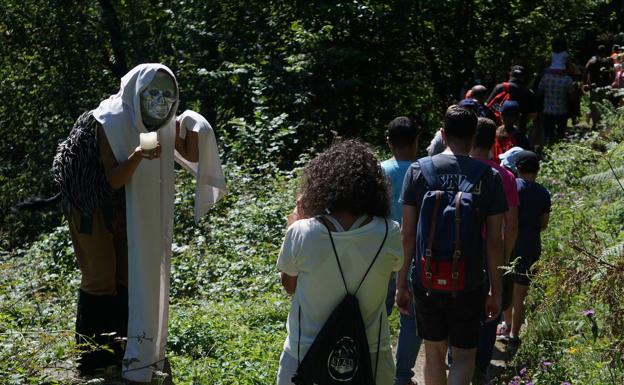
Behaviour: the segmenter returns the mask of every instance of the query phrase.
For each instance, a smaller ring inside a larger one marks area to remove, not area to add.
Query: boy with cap
[[[514,285],[512,306],[504,317],[512,320],[509,344],[516,347],[519,343],[519,332],[524,319],[524,302],[531,280],[530,270],[533,264],[539,259],[541,252],[541,232],[547,228],[551,206],[551,197],[549,191],[536,181],[539,168],[539,160],[536,154],[530,151],[524,151],[516,158],[516,167],[518,171],[518,177],[516,181],[520,202],[519,211],[519,226],[517,242],[514,252],[517,258],[514,270]]]
[[[503,102],[501,112],[503,123],[496,131],[496,138],[492,150],[492,155],[493,159],[498,159],[500,155],[516,145],[525,149],[530,149],[530,144],[525,134],[520,131],[517,125],[520,117],[520,107],[518,102],[510,100]]]

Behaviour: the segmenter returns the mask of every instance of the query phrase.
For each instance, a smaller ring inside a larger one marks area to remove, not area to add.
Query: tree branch
[[[118,78],[123,77],[128,71],[123,41],[123,35],[117,14],[110,0],[98,0],[99,3],[102,9],[102,16],[104,24],[109,34],[114,58],[114,62],[112,62],[108,59],[106,59],[114,75]]]

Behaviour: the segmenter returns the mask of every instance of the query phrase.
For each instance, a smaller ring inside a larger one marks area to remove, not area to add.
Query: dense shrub
[[[441,112],[471,78],[478,77],[489,84],[505,79],[510,64],[522,63],[530,74],[547,57],[550,37],[561,34],[569,40],[572,55],[581,63],[589,56],[599,33],[619,30],[621,3],[594,0],[431,2],[395,1],[267,1],[247,0],[166,2],[94,0],[77,3],[63,0],[52,2],[2,0],[0,8],[0,102],[0,236],[0,247],[8,250],[57,225],[60,215],[13,215],[8,208],[31,195],[50,195],[56,191],[48,172],[57,143],[65,137],[74,120],[84,111],[95,108],[100,100],[117,91],[119,79],[130,67],[142,62],[163,62],[174,70],[181,86],[181,109],[191,108],[203,114],[215,126],[224,158],[239,165],[291,169],[302,153],[325,146],[337,135],[361,137],[375,144],[383,144],[385,124],[398,114],[416,117],[428,134],[437,129]],[[605,36],[607,43],[616,42],[620,36]]]
[[[539,272],[529,292],[527,326],[522,336],[523,342],[512,363],[508,379],[515,384],[541,383],[558,384],[567,381],[572,384],[620,384],[624,379],[624,260],[624,190],[622,183],[624,164],[624,110],[614,110],[605,106],[605,119],[600,132],[582,133],[570,141],[558,145],[547,152],[547,161],[543,164],[540,179],[553,195],[553,206],[550,225],[543,237],[543,254],[538,264]]]
[[[163,62],[173,69],[181,86],[181,109],[191,108],[203,114],[214,125],[231,193],[196,226],[192,217],[193,181],[178,170],[172,270],[170,357],[177,383],[252,384],[273,383],[289,301],[280,289],[274,266],[287,212],[293,207],[296,185],[293,170],[337,136],[357,136],[383,147],[385,124],[396,115],[414,116],[425,130],[422,142],[438,127],[441,113],[475,75],[490,83],[504,80],[510,64],[521,63],[532,73],[548,54],[550,37],[561,35],[568,39],[572,55],[581,65],[599,40],[609,44],[623,38],[609,32],[621,30],[622,2],[594,0],[518,1],[270,1],[247,0],[158,2],[97,0],[40,2],[3,0],[0,4],[0,216],[0,379],[1,383],[76,383],[73,322],[78,274],[66,229],[58,209],[45,213],[12,213],[9,207],[29,196],[56,193],[49,170],[55,149],[77,117],[117,90],[120,76],[140,62]],[[622,112],[607,114],[606,130],[551,149],[542,179],[555,195],[553,222],[547,235],[542,271],[531,294],[529,324],[524,345],[513,364],[529,366],[526,375],[548,384],[574,377],[577,383],[616,383],[621,375],[622,327],[622,198],[615,175],[622,176]],[[579,312],[593,308],[592,318]]]

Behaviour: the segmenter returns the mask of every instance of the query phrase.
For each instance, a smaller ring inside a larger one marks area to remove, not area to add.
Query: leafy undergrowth
[[[620,183],[624,182],[624,111],[605,111],[604,124],[599,132],[581,134],[549,150],[540,172],[540,180],[553,194],[553,203],[550,226],[543,236],[543,254],[537,265],[538,275],[531,287],[527,301],[527,325],[521,336],[523,343],[510,365],[507,375],[496,382],[507,384],[604,384],[621,385],[624,381],[624,190]]]
[[[624,178],[624,111],[605,113],[605,127],[601,131],[581,134],[547,151],[540,178],[553,194],[551,225],[543,237],[544,253],[538,265],[539,271],[528,297],[527,325],[522,335],[523,343],[505,374],[494,382],[500,384],[623,384],[624,380],[624,234],[624,191],[619,183]],[[293,173],[277,172],[270,167],[250,175],[243,168],[227,165],[226,172],[230,193],[196,226],[192,220],[193,182],[183,171],[178,176],[172,268],[169,346],[168,355],[176,384],[270,384],[274,382],[279,356],[286,333],[284,325],[290,302],[280,289],[275,262],[284,229],[286,215],[292,208],[295,197],[296,181]],[[73,333],[76,295],[79,278],[66,226],[62,224],[27,247],[0,254],[0,377],[0,384],[82,383],[73,370],[77,356]]]
[[[192,215],[194,182],[181,171],[178,176],[171,282],[170,328],[168,356],[176,384],[268,384],[274,381],[280,354],[286,333],[284,325],[290,302],[280,289],[275,263],[285,224],[285,217],[294,204],[296,183],[292,174],[267,171],[262,175],[248,175],[241,168],[225,167],[230,193],[198,225],[194,224]],[[0,383],[15,384],[68,383],[85,382],[72,371],[77,357],[73,333],[79,273],[75,262],[67,228],[64,224],[28,247],[0,256],[0,348]]]

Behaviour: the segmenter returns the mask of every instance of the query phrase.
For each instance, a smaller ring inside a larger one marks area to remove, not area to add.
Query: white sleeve
[[[299,270],[299,263],[298,258],[301,246],[301,238],[299,229],[296,222],[289,227],[284,238],[277,262],[277,266],[280,271],[285,273],[290,276],[298,276]]]
[[[213,129],[210,125],[200,114],[187,110],[177,118],[180,124],[180,137],[185,138],[187,129],[198,133],[199,162],[190,162],[185,159],[175,150],[175,160],[196,177],[195,200],[195,204],[194,213],[196,222],[219,200],[226,194],[227,190],[216,141]]]

